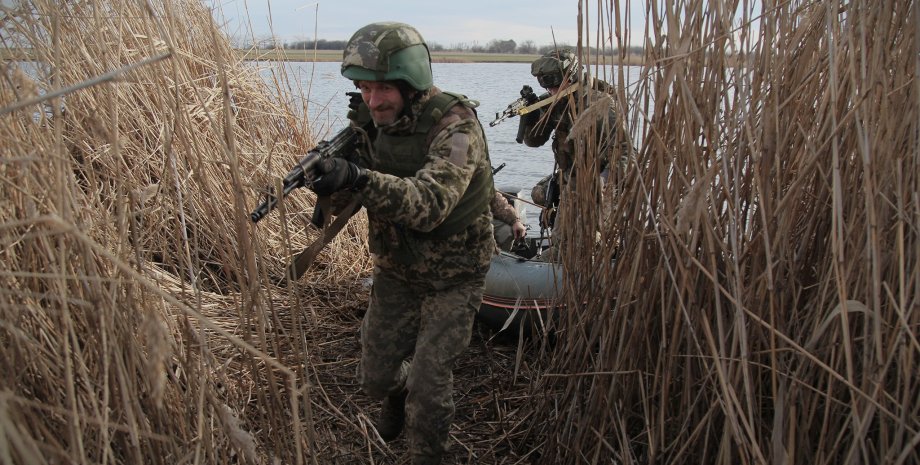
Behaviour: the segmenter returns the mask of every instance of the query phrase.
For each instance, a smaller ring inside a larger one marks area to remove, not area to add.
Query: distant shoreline
[[[300,62],[341,62],[343,52],[339,50],[315,50],[267,49],[236,49],[237,56],[244,61],[277,61]],[[444,51],[436,51],[431,53],[433,62],[438,63],[531,63],[541,55],[535,54],[480,53],[474,52]],[[0,48],[0,60],[7,61],[31,61],[33,58],[31,50],[26,48]],[[621,61],[618,56],[614,57],[607,56],[601,58],[608,64],[639,65],[643,63],[643,56],[631,54]]]
[[[303,50],[281,49],[248,49],[246,50],[237,50],[242,60],[253,61],[282,61],[305,62],[341,62],[343,51],[339,50]],[[431,53],[432,61],[436,63],[531,63],[541,55],[535,54],[481,53],[473,52],[444,51],[436,51]],[[640,65],[643,61],[643,56],[630,54],[621,63],[618,57],[605,57],[610,64]]]

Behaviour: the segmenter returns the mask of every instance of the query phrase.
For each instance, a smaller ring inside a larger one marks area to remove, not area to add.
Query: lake
[[[496,186],[502,190],[522,189],[522,198],[530,200],[530,191],[533,185],[553,170],[553,159],[550,143],[538,148],[527,147],[515,141],[518,125],[518,118],[511,118],[494,127],[490,127],[488,123],[512,101],[519,97],[520,88],[524,85],[530,85],[538,94],[543,93],[536,80],[530,73],[530,63],[434,63],[432,68],[435,85],[443,90],[460,93],[480,102],[478,114],[486,135],[493,166],[506,165],[495,177]],[[287,67],[292,86],[300,86],[307,101],[307,109],[314,135],[321,139],[329,136],[345,126],[348,100],[344,93],[356,90],[351,82],[340,75],[340,62],[294,63],[287,62]],[[531,206],[527,211],[527,222],[532,229],[537,227],[537,209]],[[633,81],[638,75],[638,67],[627,67]]]

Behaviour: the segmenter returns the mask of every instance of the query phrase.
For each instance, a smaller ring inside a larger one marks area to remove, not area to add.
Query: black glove
[[[542,109],[537,109],[520,116],[518,131],[516,138],[517,143],[523,143],[525,135],[535,127],[538,123],[542,114]],[[524,85],[520,93],[527,103],[528,106],[539,101],[539,97],[535,94],[530,86]]]
[[[538,96],[536,95],[531,87],[527,85],[524,85],[520,92],[521,97],[524,98],[528,105],[535,103],[539,100]]]
[[[316,170],[318,177],[309,187],[319,196],[325,197],[344,189],[349,189],[356,191],[363,187],[368,181],[368,177],[365,169],[359,167],[355,164],[341,158],[330,158],[322,161],[318,164]]]

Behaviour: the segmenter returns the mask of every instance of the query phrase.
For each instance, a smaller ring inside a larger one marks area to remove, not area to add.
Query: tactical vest
[[[553,135],[552,148],[555,160],[562,172],[568,177],[574,177],[575,173],[572,169],[575,156],[575,141],[567,140],[574,124],[572,116],[568,107],[571,101],[560,111],[564,112],[560,117],[561,122],[557,119]],[[611,86],[604,81],[592,79],[592,88],[582,89],[575,93],[576,98],[585,99],[586,106],[591,103],[587,99],[594,92],[609,93],[613,91]],[[596,152],[600,158],[598,164],[600,172],[604,171],[609,165],[608,154],[603,149]],[[603,147],[606,136],[598,133],[597,147]],[[612,126],[614,121],[609,121]]]
[[[464,96],[457,94],[443,92],[432,97],[426,105],[418,119],[414,133],[407,135],[389,135],[379,131],[373,144],[375,153],[373,170],[403,178],[414,176],[425,163],[428,152],[429,132],[452,107],[459,103],[471,108],[476,106]],[[411,231],[413,237],[424,239],[444,239],[462,231],[481,214],[488,209],[493,195],[493,181],[490,169],[483,169],[481,175],[472,178],[467,189],[453,210],[444,221],[430,232]],[[486,163],[489,164],[488,151],[486,146]]]

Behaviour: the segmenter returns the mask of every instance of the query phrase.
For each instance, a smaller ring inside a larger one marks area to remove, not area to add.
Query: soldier
[[[558,170],[537,183],[532,192],[532,200],[546,208],[541,218],[541,227],[553,228],[556,208],[563,192],[574,190],[576,174],[574,169],[575,141],[570,135],[575,119],[576,102],[582,101],[584,110],[601,99],[611,103],[608,94],[610,84],[585,76],[578,87],[569,88],[579,84],[579,62],[577,57],[569,48],[552,51],[535,60],[531,66],[531,74],[537,78],[539,84],[552,96],[558,96],[556,102],[524,115],[520,118],[517,142],[532,147],[541,147],[552,137],[552,149]],[[608,163],[609,157],[608,152],[614,149],[618,151],[617,156],[621,163],[625,163],[628,146],[624,141],[616,143],[616,115],[611,104],[608,110],[599,112],[594,127],[597,144],[596,168],[602,179],[606,180],[609,170]],[[531,104],[537,102],[539,98],[530,87],[525,85],[520,94]],[[554,228],[554,249],[558,249],[557,245],[561,238],[558,228]],[[549,257],[553,261],[559,257]]]
[[[369,306],[361,327],[362,350],[358,376],[362,390],[373,398],[382,399],[382,409],[374,427],[386,442],[396,439],[405,425],[412,464],[438,464],[447,448],[450,427],[454,414],[452,370],[456,359],[468,345],[475,316],[481,301],[494,244],[490,208],[494,193],[490,161],[482,128],[474,111],[475,102],[433,86],[429,49],[417,29],[402,23],[384,22],[370,24],[358,30],[346,44],[341,71],[343,76],[354,81],[363,99],[349,115],[355,126],[367,129],[367,148],[360,151],[358,165],[339,158],[324,160],[312,188],[320,197],[343,191],[357,197],[366,209],[369,222],[369,246],[375,265]]]

